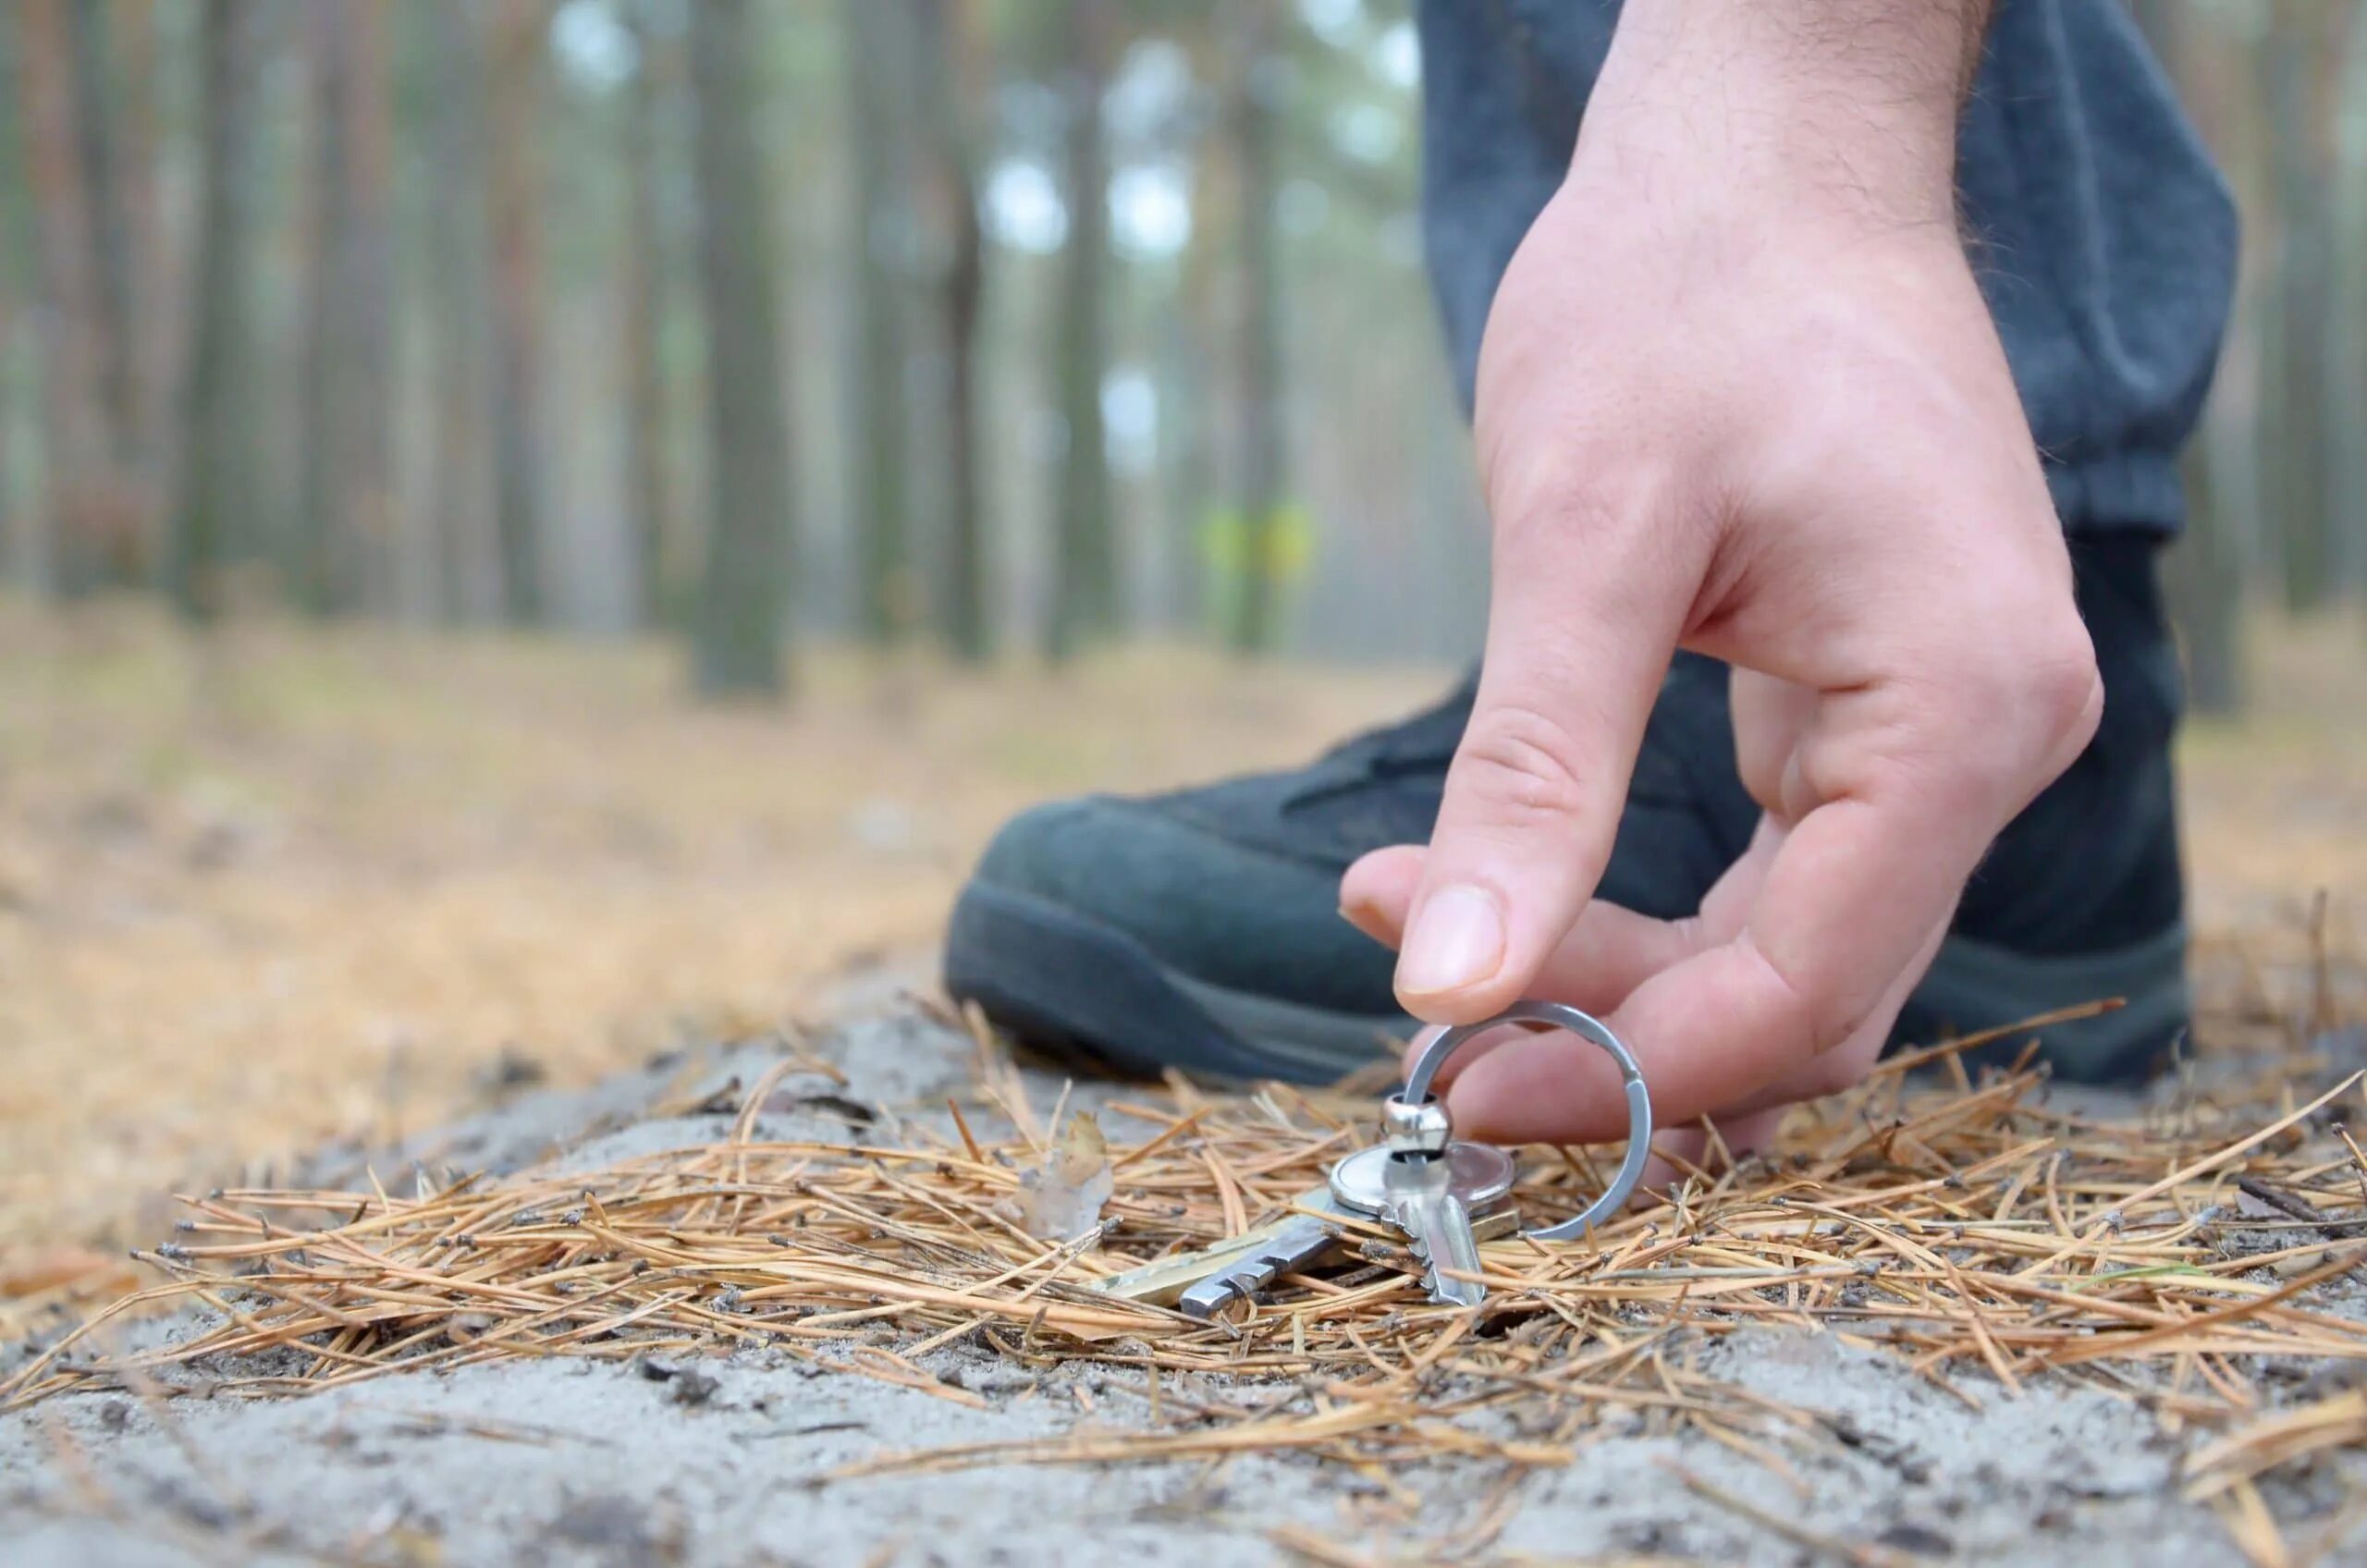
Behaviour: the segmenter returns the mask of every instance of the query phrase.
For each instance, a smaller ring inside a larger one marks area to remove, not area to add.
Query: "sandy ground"
[[[888,998],[932,932],[975,845],[1018,804],[1089,785],[1135,789],[1295,756],[1433,688],[1436,673],[1243,672],[1170,657],[1121,660],[1056,680],[1009,673],[911,688],[824,667],[794,715],[685,713],[652,656],[255,634],[211,670],[150,629],[76,634],[0,619],[0,1322],[55,1327],[40,1261],[163,1233],[167,1183],[310,1170],[398,1169],[388,1141],[452,1166],[508,1169],[709,1141],[712,1119],[651,1119],[653,1104],[683,1103],[684,1066],[621,1072],[667,1044],[754,1034],[787,1014],[841,1020],[826,1036],[864,1100],[926,1108],[968,1081],[969,1044]],[[1974,1410],[1886,1360],[1814,1334],[1757,1332],[1693,1345],[1703,1370],[1832,1418],[1814,1439],[1770,1434],[1781,1467],[1647,1422],[1587,1443],[1564,1469],[1515,1477],[1478,1461],[1376,1477],[1285,1457],[1104,1468],[1009,1464],[939,1475],[831,1479],[838,1466],[912,1449],[1143,1427],[1153,1418],[1140,1378],[1090,1366],[1033,1372],[956,1343],[927,1365],[985,1409],[747,1353],[697,1366],[715,1387],[601,1363],[525,1362],[383,1379],[310,1400],[75,1398],[0,1419],[0,1563],[1029,1562],[1436,1560],[1465,1549],[1498,1560],[2214,1564],[2237,1560],[2225,1520],[2180,1499],[2179,1459],[2207,1437],[2140,1403],[2048,1380],[2018,1395],[1964,1373]],[[2199,727],[2184,742],[2200,981],[2227,1011],[2274,1032],[2306,1012],[2312,894],[2329,889],[2332,940],[2356,951],[2367,870],[2367,667],[2351,625],[2263,646],[2263,702],[2240,726]],[[2350,1453],[2263,1486],[2296,1562],[2367,1562],[2367,1456]],[[1205,1403],[1308,1401],[1298,1385],[1208,1380],[1166,1390]],[[746,1050],[693,1064],[715,1084],[761,1069]],[[2326,1392],[2322,1369],[2294,1366],[2262,1387]],[[827,1119],[779,1132],[844,1137]],[[10,1247],[37,1266],[9,1285]]]
[[[1486,1462],[1440,1462],[1380,1479],[1289,1456],[1118,1466],[1004,1463],[944,1474],[833,1478],[838,1466],[914,1449],[1044,1438],[1153,1419],[1138,1376],[1083,1366],[1034,1372],[958,1341],[923,1363],[950,1387],[985,1396],[985,1409],[752,1352],[679,1366],[663,1381],[640,1366],[561,1360],[513,1362],[380,1379],[306,1400],[75,1398],[0,1418],[0,1551],[10,1565],[348,1562],[381,1563],[1168,1562],[1433,1561],[1471,1549],[1477,1560],[1787,1564],[1815,1561],[2206,1565],[2236,1560],[2220,1520],[2178,1497],[2178,1461],[2197,1440],[2135,1402],[2044,1380],[2017,1396],[1975,1374],[1957,1378],[1972,1409],[1883,1354],[1851,1351],[1819,1333],[1758,1330],[1688,1346],[1703,1371],[1829,1418],[1813,1439],[1769,1435],[1775,1465],[1644,1420],[1580,1446],[1565,1468],[1514,1475]],[[716,1117],[649,1118],[649,1105],[761,1073],[771,1048],[749,1047],[619,1076],[588,1090],[536,1092],[412,1145],[411,1157],[500,1170],[553,1159],[583,1167],[717,1136]],[[923,1115],[969,1081],[971,1042],[908,1005],[849,998],[858,1015],[819,1045],[848,1073],[850,1096]],[[2367,1454],[2351,1453],[2263,1488],[2301,1562],[2367,1558],[2367,1516],[2341,1501],[2367,1482]],[[1164,1391],[1205,1402],[1307,1401],[1298,1385],[1205,1377]],[[828,1117],[767,1118],[767,1137],[845,1137]],[[1061,1084],[1035,1072],[1030,1094],[1048,1107]],[[1509,1437],[1517,1416],[1491,1414],[1481,1429]],[[353,1154],[324,1155],[325,1178]]]

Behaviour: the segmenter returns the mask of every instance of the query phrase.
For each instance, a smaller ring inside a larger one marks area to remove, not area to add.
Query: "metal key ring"
[[[1596,1018],[1566,1003],[1526,1000],[1486,1021],[1429,1032],[1417,1042],[1409,1056],[1402,1098],[1417,1106],[1431,1099],[1430,1085],[1441,1065],[1454,1051],[1482,1033],[1505,1023],[1537,1023],[1574,1034],[1605,1050],[1620,1067],[1629,1118],[1627,1143],[1622,1164],[1603,1194],[1583,1212],[1558,1224],[1523,1232],[1536,1241],[1563,1241],[1579,1237],[1591,1227],[1617,1215],[1640,1182],[1650,1156],[1653,1125],[1650,1096],[1639,1066],[1625,1044]]]

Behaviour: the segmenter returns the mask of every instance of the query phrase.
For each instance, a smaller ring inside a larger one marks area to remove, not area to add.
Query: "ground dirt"
[[[1183,655],[1132,655],[1061,676],[873,670],[821,659],[795,712],[693,713],[658,655],[243,629],[202,653],[138,617],[59,623],[0,613],[0,1337],[54,1333],[61,1314],[129,1277],[108,1248],[164,1232],[171,1184],[397,1167],[398,1154],[499,1171],[549,1158],[585,1163],[714,1137],[713,1119],[649,1118],[690,1084],[754,1077],[765,1047],[711,1048],[803,1016],[871,1103],[927,1108],[966,1072],[971,1044],[895,994],[925,980],[946,898],[992,825],[1031,799],[1085,787],[1140,788],[1294,756],[1435,691],[1441,672],[1248,671]],[[69,1398],[0,1418],[0,1560],[11,1564],[361,1561],[379,1563],[1430,1561],[1474,1543],[1500,1560],[2204,1564],[2235,1560],[2226,1519],[2179,1500],[2177,1461],[2201,1436],[2144,1403],[2045,1380],[2017,1395],[1972,1373],[1963,1403],[1886,1357],[1814,1333],[1754,1330],[1690,1346],[1700,1366],[1773,1399],[1830,1413],[1825,1436],[1748,1454],[1642,1420],[1517,1483],[1476,1460],[1383,1476],[1251,1454],[1220,1464],[1000,1465],[939,1474],[832,1480],[834,1468],[889,1452],[1140,1425],[1148,1390],[1108,1369],[1024,1370],[961,1342],[932,1354],[929,1369],[986,1409],[747,1353],[701,1365],[714,1390],[622,1365],[533,1360],[386,1379],[307,1400]],[[2367,670],[2356,625],[2263,637],[2260,704],[2240,726],[2201,726],[2184,743],[2200,983],[2270,1029],[2361,998],[2312,997],[2315,952],[2356,941],[2367,899]],[[2354,1452],[2263,1488],[2294,1562],[2367,1562],[2367,1469]],[[1263,1403],[1304,1390],[1210,1378],[1192,1398]]]
[[[1886,1354],[1848,1349],[1826,1333],[1760,1329],[1681,1347],[1701,1370],[1830,1419],[1812,1439],[1772,1437],[1754,1454],[1637,1419],[1580,1446],[1566,1467],[1513,1475],[1485,1462],[1443,1461],[1381,1476],[1257,1453],[1220,1464],[991,1464],[943,1474],[833,1478],[836,1468],[913,1449],[1040,1439],[1141,1424],[1149,1393],[1139,1376],[1098,1367],[1024,1368],[962,1341],[923,1362],[948,1387],[985,1397],[984,1409],[754,1352],[669,1366],[533,1359],[379,1380],[307,1399],[76,1397],[0,1418],[0,1533],[10,1564],[361,1562],[392,1563],[1228,1562],[1436,1561],[1474,1547],[1481,1562],[1944,1562],[2203,1567],[2235,1556],[2220,1520],[2178,1498],[2178,1459],[2197,1441],[2138,1401],[2047,1381],[2016,1395],[1974,1372],[1947,1393]],[[585,1092],[542,1092],[414,1143],[409,1155],[498,1171],[548,1159],[584,1168],[717,1136],[717,1116],[644,1119],[644,1108],[760,1075],[775,1047],[753,1046],[623,1075]],[[895,1006],[832,1030],[817,1047],[848,1073],[850,1096],[924,1115],[967,1078],[973,1042],[915,1009]],[[2342,1501],[2367,1485],[2367,1454],[2348,1453],[2268,1492],[2303,1561],[2357,1561],[2367,1550],[2367,1517]],[[1165,1395],[1254,1404],[1308,1397],[1296,1384],[1203,1377]],[[829,1121],[768,1127],[776,1138],[832,1136]],[[1030,1097],[1048,1107],[1062,1084],[1033,1071]],[[179,1331],[166,1321],[136,1329],[141,1339]]]

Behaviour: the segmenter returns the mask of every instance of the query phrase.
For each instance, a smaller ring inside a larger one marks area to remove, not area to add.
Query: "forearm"
[[[1976,67],[1993,0],[1627,0],[1588,115],[1580,148],[1659,164],[1689,181],[1703,178],[1705,158],[1783,201],[1799,185],[1864,205],[1870,214],[1894,221],[1944,220],[1951,214],[1956,121]]]

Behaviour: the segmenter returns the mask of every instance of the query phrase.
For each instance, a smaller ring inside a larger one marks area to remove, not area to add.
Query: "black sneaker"
[[[1309,767],[1138,799],[1093,796],[1032,809],[1002,828],[956,903],[945,949],[946,986],[1019,1035],[1137,1073],[1174,1066],[1196,1075],[1326,1082],[1391,1051],[1413,1025],[1392,996],[1393,954],[1351,927],[1336,910],[1341,874],[1368,850],[1429,839],[1475,690],[1468,680],[1436,707],[1343,744]],[[1950,935],[1894,1031],[1894,1041],[1935,1041],[2109,995],[2128,998],[2123,1010],[2047,1031],[2044,1053],[2063,1077],[2091,1083],[2141,1077],[2187,1028],[2186,942],[2169,750],[2181,694],[2149,540],[2073,541],[2079,605],[2096,645],[2108,699],[2100,732],[2079,761],[2005,830],[1968,886]],[[1748,844],[1758,812],[1736,777],[1724,666],[1680,654],[1652,713],[1600,897],[1650,916],[1686,916]]]

